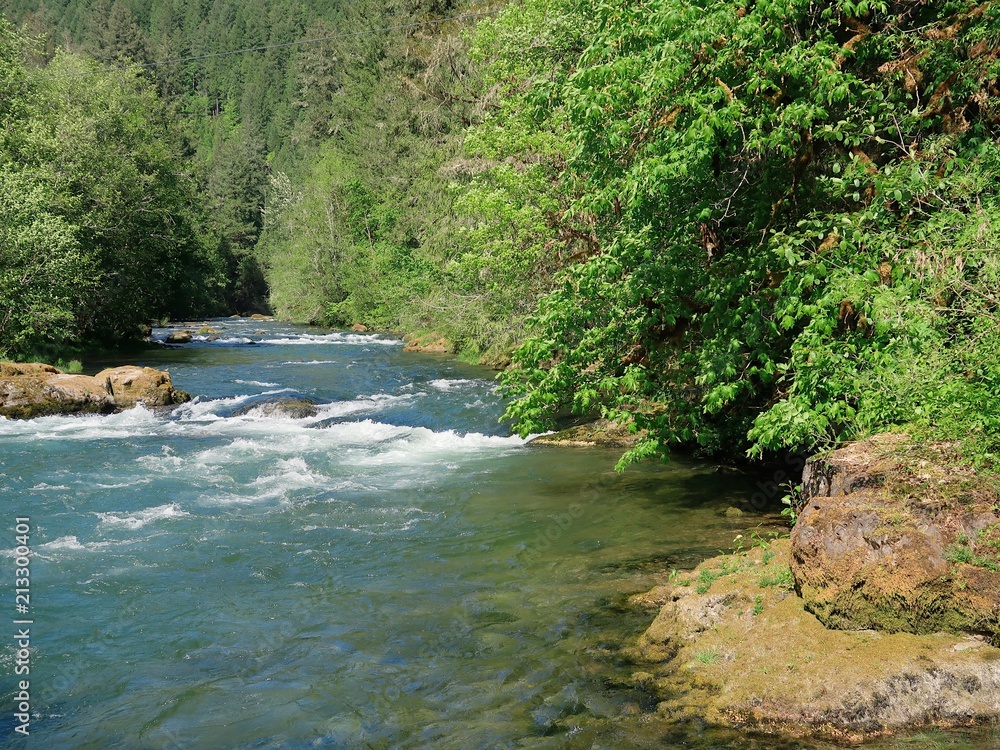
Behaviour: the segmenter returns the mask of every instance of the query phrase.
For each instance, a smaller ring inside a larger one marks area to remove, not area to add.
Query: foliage
[[[76,310],[80,300],[92,289],[88,266],[70,225],[50,211],[42,186],[4,168],[0,173],[0,357],[7,358],[25,352],[36,351],[48,343],[72,339],[76,332]]]
[[[215,259],[202,242],[197,230],[196,187],[180,166],[177,135],[167,123],[154,90],[128,69],[95,76],[88,61],[65,53],[57,54],[42,77],[27,74],[24,61],[30,49],[29,42],[0,20],[0,75],[15,94],[4,98],[6,111],[0,133],[0,282],[0,356],[22,357],[53,346],[84,340],[114,342],[137,337],[141,328],[153,315],[187,315],[211,305]],[[88,86],[79,86],[78,74],[88,73]]]
[[[956,439],[981,467],[1000,454],[1000,281],[997,123],[1000,119],[1000,10],[966,0],[806,2],[802,0],[518,0],[471,29],[467,20],[415,26],[480,7],[452,2],[217,3],[72,0],[54,10],[8,0],[0,8],[47,36],[43,44],[5,43],[0,71],[13,96],[4,97],[3,181],[16,180],[24,201],[0,203],[13,272],[0,280],[0,305],[37,305],[46,312],[17,345],[95,333],[100,319],[121,337],[140,317],[202,306],[221,294],[229,305],[248,310],[269,301],[283,318],[332,324],[441,332],[469,356],[501,364],[518,347],[504,382],[513,400],[507,416],[523,434],[549,429],[569,413],[628,422],[646,435],[621,464],[686,444],[707,453],[806,451],[896,426],[930,438]],[[51,60],[46,71],[66,76],[94,69],[51,43],[61,32],[116,68],[84,90],[69,77],[26,77],[24,61]],[[154,84],[120,66],[126,61],[200,57],[156,68]],[[37,296],[16,303],[15,279],[37,265]],[[177,122],[189,133],[188,172],[180,168]],[[284,44],[245,55],[217,56],[223,50]],[[40,96],[61,104],[43,113]]]
[[[580,192],[573,211],[592,217],[602,252],[568,269],[532,318],[531,338],[519,351],[505,382],[517,399],[508,412],[523,434],[547,429],[563,410],[634,419],[651,436],[625,457],[631,461],[683,442],[713,453],[741,448],[752,452],[808,449],[896,424],[924,425],[934,433],[969,439],[969,450],[992,455],[997,436],[995,288],[997,223],[997,8],[968,2],[838,3],[647,0],[580,4],[579,20],[594,30],[560,91],[572,155],[562,189]]]

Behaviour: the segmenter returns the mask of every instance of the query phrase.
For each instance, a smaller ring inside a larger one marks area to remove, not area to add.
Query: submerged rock
[[[159,406],[182,403],[191,399],[189,395],[172,387],[169,374],[149,368],[123,367],[106,370],[95,377],[83,375],[66,374],[54,367],[38,363],[0,363],[0,415],[9,418],[30,418],[53,414],[94,413],[108,413],[144,403],[150,406]]]
[[[604,419],[600,419],[593,422],[573,427],[550,434],[540,436],[531,441],[531,445],[556,445],[570,447],[590,447],[627,448],[633,447],[646,435],[645,431],[633,432],[630,426]]]
[[[804,505],[792,533],[792,569],[806,608],[828,627],[918,633],[946,632],[984,634],[1000,646],[1000,494],[959,461],[950,445],[913,446],[904,435],[879,436],[809,460],[803,476]]]
[[[241,416],[246,415],[267,418],[286,418],[301,419],[316,416],[318,412],[316,401],[303,397],[292,398],[288,397],[278,397],[240,406],[233,411],[233,416]]]
[[[660,698],[656,712],[671,723],[692,720],[798,736],[806,735],[848,739],[924,725],[952,726],[994,720],[1000,716],[1000,651],[980,636],[939,633],[929,635],[831,630],[806,608],[793,589],[788,540],[783,538],[738,554],[712,558],[670,584],[635,599],[638,606],[664,603],[651,627],[641,636],[632,656],[637,664],[632,681]]]

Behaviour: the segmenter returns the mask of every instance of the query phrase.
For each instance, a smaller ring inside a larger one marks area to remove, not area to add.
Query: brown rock
[[[62,371],[50,365],[39,363],[16,363],[0,362],[0,377],[10,377],[22,375],[28,375],[39,376],[51,374],[61,374]]]
[[[656,712],[670,724],[687,719],[799,736],[853,739],[911,727],[996,720],[1000,713],[1000,651],[974,636],[937,633],[928,635],[828,630],[789,589],[789,541],[779,540],[737,554],[708,559],[687,576],[680,576],[667,593],[658,588],[650,596],[667,599],[656,619],[631,651],[641,670],[633,675],[662,699]]]
[[[177,331],[169,333],[165,339],[166,343],[181,344],[191,343],[192,335],[190,331],[185,330],[183,331]]]
[[[828,627],[918,633],[948,632],[985,634],[1000,645],[1000,519],[995,511],[996,496],[984,491],[981,482],[944,447],[925,449],[930,452],[922,457],[901,436],[880,436],[808,461],[803,480],[804,504],[791,536],[792,571],[806,608]]]
[[[115,404],[111,394],[98,382],[87,376],[66,374],[45,365],[33,364],[24,366],[3,367],[0,371],[0,415],[9,418],[27,418],[62,413],[107,413],[114,410]]]
[[[152,406],[176,404],[191,400],[189,395],[172,387],[169,374],[152,369],[129,366],[105,370],[96,377],[63,373],[56,368],[38,363],[19,364],[11,363],[0,363],[0,415],[9,418],[32,418],[49,414],[108,413],[130,407],[140,402]]]
[[[130,408],[139,403],[148,406],[162,406],[185,402],[190,398],[174,389],[169,373],[147,367],[124,366],[102,370],[93,379],[103,384],[107,391],[112,394],[116,406],[120,408]]]

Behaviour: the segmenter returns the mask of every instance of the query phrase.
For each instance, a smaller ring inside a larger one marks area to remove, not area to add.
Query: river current
[[[395,338],[224,318],[219,338],[135,354],[127,361],[165,369],[195,400],[165,413],[139,408],[113,415],[0,421],[0,505],[6,594],[0,614],[12,629],[16,517],[29,518],[31,558],[30,737],[14,733],[16,642],[3,643],[4,704],[0,708],[1,747],[59,749],[386,748],[666,748],[819,747],[652,722],[653,698],[622,686],[633,669],[619,652],[653,617],[624,607],[625,598],[717,553],[761,519],[725,515],[755,490],[749,480],[725,477],[708,464],[681,461],[614,472],[615,451],[532,447],[498,421],[504,408],[491,372],[439,356],[405,353]],[[305,396],[319,403],[316,415],[295,420],[254,406],[283,396]],[[958,747],[959,739],[935,737],[913,747]],[[87,362],[88,370],[125,362]]]

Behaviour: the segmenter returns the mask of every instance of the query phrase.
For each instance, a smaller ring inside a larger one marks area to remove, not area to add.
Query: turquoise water
[[[728,545],[758,519],[728,519],[723,511],[753,493],[746,480],[725,478],[708,465],[683,462],[613,472],[615,452],[531,447],[498,422],[503,408],[490,372],[440,357],[404,353],[395,339],[225,319],[220,339],[144,353],[131,360],[171,370],[175,385],[196,395],[194,402],[159,414],[141,408],[110,416],[52,417],[20,422],[0,420],[0,522],[10,603],[0,617],[14,620],[15,518],[29,516],[31,557],[30,738],[13,733],[16,647],[11,638],[3,645],[4,708],[0,714],[4,748],[402,748],[779,747],[774,741],[647,721],[651,697],[614,686],[633,669],[619,654],[619,646],[642,631],[651,616],[622,608],[625,596],[663,581],[670,568],[689,568]],[[254,403],[297,394],[320,402],[318,415],[303,419],[265,416]]]

